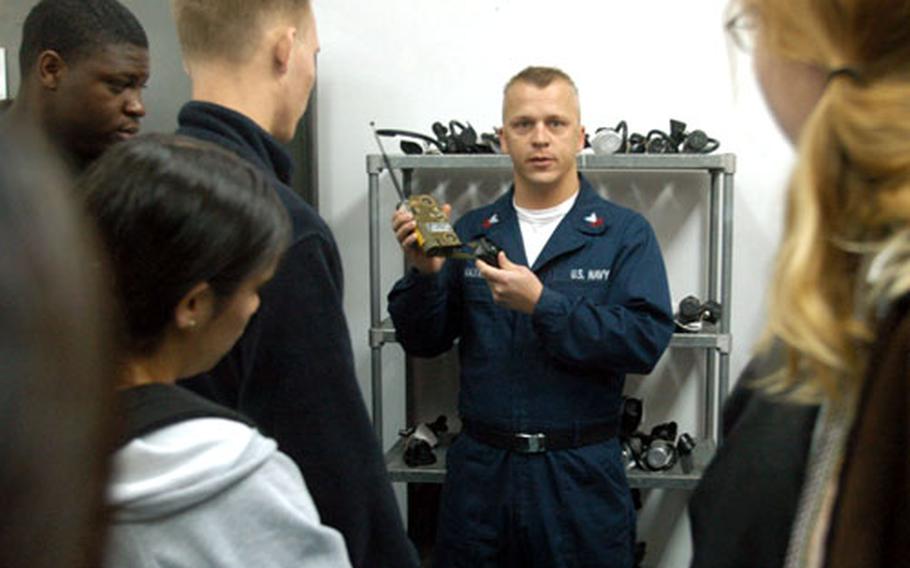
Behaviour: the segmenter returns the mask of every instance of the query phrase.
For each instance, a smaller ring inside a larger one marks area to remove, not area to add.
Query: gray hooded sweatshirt
[[[278,449],[275,442],[242,423],[221,418],[198,418],[171,425],[131,441],[114,454],[114,477],[108,492],[108,503],[114,508],[106,556],[105,568],[269,568],[273,567],[346,568],[350,566],[343,538],[336,530],[323,525],[297,466]]]

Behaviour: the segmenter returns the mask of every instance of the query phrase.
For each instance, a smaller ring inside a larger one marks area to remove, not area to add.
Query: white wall
[[[508,78],[529,63],[560,66],[574,77],[581,91],[583,122],[590,130],[625,119],[633,130],[665,129],[673,116],[722,140],[722,150],[738,154],[735,199],[732,377],[737,377],[762,326],[764,290],[780,227],[782,192],[792,155],[763,106],[751,77],[751,62],[728,47],[722,28],[725,0],[639,0],[635,2],[564,0],[558,3],[541,0],[463,0],[456,2],[417,0],[336,0],[316,3],[322,47],[319,64],[321,210],[335,232],[342,250],[347,281],[346,304],[365,399],[370,400],[370,355],[365,331],[369,327],[367,182],[363,155],[377,152],[368,125],[372,119],[379,125],[429,132],[434,120],[465,119],[484,132],[500,123],[501,88]],[[703,265],[703,206],[686,192],[698,185],[685,178],[625,183],[603,182],[610,196],[623,203],[641,205],[657,231],[667,259],[674,302],[692,292],[705,296],[699,270]],[[697,425],[700,374],[693,355],[674,354],[649,378],[631,378],[626,390],[645,398],[650,424],[675,418],[685,430]],[[685,492],[654,492],[647,496],[639,536],[649,542],[648,566],[686,567],[690,554]],[[385,439],[390,442],[404,422],[402,361],[399,347],[385,348]],[[384,293],[398,275],[401,265],[390,232],[384,232]],[[388,218],[394,201],[390,184],[382,185],[389,195],[382,216]]]

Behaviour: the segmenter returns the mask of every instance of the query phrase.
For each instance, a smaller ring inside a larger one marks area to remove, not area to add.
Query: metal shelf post
[[[380,260],[380,223],[379,172],[371,170],[369,174],[369,229],[370,251],[369,267],[370,273],[370,300],[371,328],[381,327],[381,283]],[[380,446],[384,451],[383,440],[383,426],[382,367],[382,343],[374,344],[371,340],[371,379],[372,401],[372,416],[374,428],[378,437]]]

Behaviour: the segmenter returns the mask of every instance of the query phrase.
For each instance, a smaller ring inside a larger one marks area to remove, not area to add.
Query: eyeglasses
[[[736,47],[745,53],[750,54],[754,51],[755,41],[758,29],[758,15],[752,10],[744,10],[736,13],[725,22],[725,30]]]

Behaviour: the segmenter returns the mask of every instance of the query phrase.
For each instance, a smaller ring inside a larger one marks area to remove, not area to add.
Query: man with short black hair
[[[29,13],[24,23],[19,56],[21,83],[18,95],[4,119],[30,123],[46,136],[76,168],[82,169],[111,145],[137,134],[145,112],[141,92],[149,77],[148,39],[142,26],[133,14],[117,0],[41,0]]]
[[[314,14],[308,0],[171,0],[185,62],[192,81],[192,100],[179,111],[179,133],[213,142],[229,149],[264,170],[292,217],[293,240],[272,281],[262,289],[260,310],[230,354],[208,376],[191,380],[186,385],[249,416],[298,464],[324,523],[341,531],[354,568],[416,568],[416,554],[404,531],[382,456],[356,379],[351,344],[342,302],[343,280],[341,261],[335,239],[325,221],[290,188],[291,159],[280,143],[290,141],[305,110],[315,80],[318,40]]]

